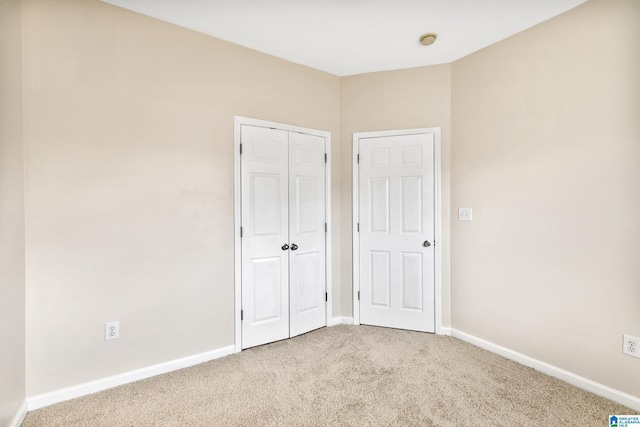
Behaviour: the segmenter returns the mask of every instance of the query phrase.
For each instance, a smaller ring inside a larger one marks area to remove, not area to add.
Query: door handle
[[[430,247],[431,245],[431,243],[427,240],[425,240],[423,244],[424,247]]]
[[[285,251],[289,249],[289,245],[285,243],[281,248],[284,252]]]
[[[298,245],[297,245],[294,243],[292,243],[291,248],[292,251],[294,251],[298,249]]]

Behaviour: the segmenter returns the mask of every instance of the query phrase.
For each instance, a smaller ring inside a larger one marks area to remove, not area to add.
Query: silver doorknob
[[[431,245],[431,243],[427,240],[425,240],[423,244],[424,247],[430,247]]]

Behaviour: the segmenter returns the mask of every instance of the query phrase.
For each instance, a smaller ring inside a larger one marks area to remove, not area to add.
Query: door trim
[[[272,128],[318,136],[325,139],[325,151],[327,155],[327,161],[325,165],[325,216],[327,224],[326,240],[325,281],[327,296],[325,319],[325,326],[330,322],[332,314],[332,244],[331,197],[331,136],[330,132],[240,116],[234,116],[234,301],[234,340],[235,352],[239,353],[242,349],[241,304],[242,299],[241,262],[242,256],[240,231],[241,223],[241,185],[240,130],[242,125]]]
[[[441,128],[436,126],[431,128],[421,128],[397,130],[364,132],[353,133],[352,148],[352,233],[353,250],[352,254],[353,266],[353,321],[354,325],[360,325],[360,308],[358,298],[358,294],[360,290],[360,263],[359,258],[360,248],[358,231],[359,215],[359,182],[358,177],[359,173],[358,156],[359,152],[358,148],[360,139],[365,138],[421,134],[433,134],[435,143],[434,162],[434,192],[435,250],[434,281],[435,293],[434,297],[435,303],[435,333],[439,335],[444,334],[442,323],[442,232],[441,173]]]

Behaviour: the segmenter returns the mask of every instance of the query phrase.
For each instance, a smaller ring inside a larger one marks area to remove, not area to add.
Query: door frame
[[[282,130],[318,136],[325,139],[325,151],[327,155],[327,160],[325,164],[325,215],[327,226],[325,245],[325,282],[327,297],[325,319],[325,326],[330,322],[332,311],[332,249],[331,192],[331,136],[330,132],[241,116],[234,116],[234,300],[234,340],[235,352],[239,353],[242,349],[241,320],[242,285],[241,262],[242,258],[240,228],[242,223],[241,208],[241,160],[240,151],[241,135],[240,130],[242,125],[248,125]]]
[[[365,138],[425,134],[434,134],[434,205],[435,237],[434,241],[435,257],[434,263],[435,313],[435,333],[440,335],[444,333],[442,323],[442,216],[441,189],[442,184],[441,175],[441,127],[432,127],[430,128],[420,128],[396,130],[361,132],[353,132],[352,147],[352,204],[353,280],[353,320],[355,325],[360,325],[360,307],[358,296],[360,289],[360,248],[358,227],[359,219],[359,165],[358,161],[359,149],[359,140]]]

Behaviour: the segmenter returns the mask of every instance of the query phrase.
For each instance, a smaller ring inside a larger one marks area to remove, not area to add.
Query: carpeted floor
[[[295,338],[247,350],[238,354],[34,411],[28,414],[23,426],[84,426],[363,426],[606,426],[609,414],[629,414],[635,411],[453,338],[408,331],[362,326],[338,326],[319,330]]]

